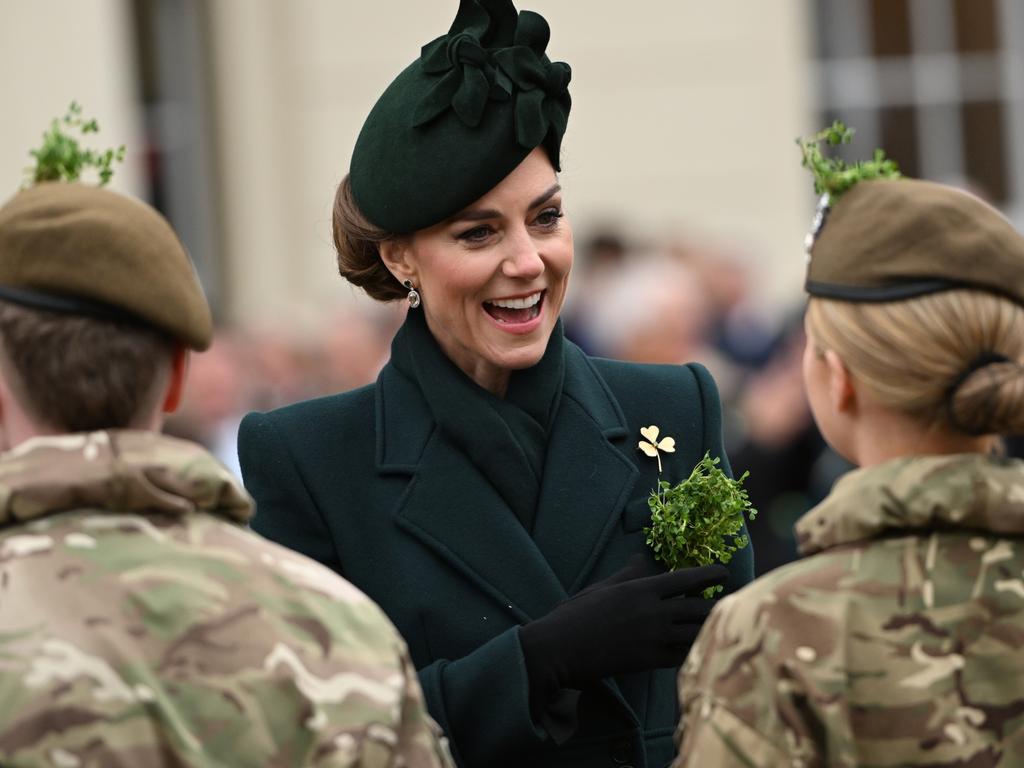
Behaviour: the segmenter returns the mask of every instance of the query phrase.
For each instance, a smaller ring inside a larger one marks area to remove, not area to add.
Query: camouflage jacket
[[[677,737],[681,753],[674,766],[795,766],[921,766],[1006,767],[1024,765],[1024,522],[1024,462],[971,455],[901,459],[851,473],[839,481],[831,495],[796,524],[802,551],[812,556],[772,572],[717,605],[679,675],[683,718]]]
[[[369,599],[329,570],[241,528],[251,511],[251,500],[225,469],[197,445],[149,433],[124,431],[37,438],[0,457],[0,765],[68,768],[164,766],[377,766],[449,767],[446,750],[424,708],[416,675],[397,631]]]

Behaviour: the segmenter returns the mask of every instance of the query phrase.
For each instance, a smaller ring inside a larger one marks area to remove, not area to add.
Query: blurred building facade
[[[1016,0],[821,0],[815,4],[817,104],[826,119],[842,118],[858,128],[858,147],[884,146],[908,175],[966,186],[1005,210],[1019,226],[1024,225],[1024,148],[1016,138],[1024,134],[1024,6]]]
[[[0,102],[15,119],[0,121],[0,177],[13,192],[28,148],[46,123],[74,97],[99,118],[105,140],[129,144],[131,165],[118,184],[151,200],[169,215],[194,255],[218,315],[224,321],[257,325],[312,324],[329,316],[353,295],[335,276],[330,241],[331,202],[364,116],[392,77],[414,59],[424,41],[447,30],[458,0],[33,0],[0,0]],[[573,116],[564,146],[563,177],[568,209],[578,230],[611,220],[636,237],[654,238],[681,229],[728,244],[749,257],[768,306],[797,294],[802,265],[799,247],[811,200],[791,140],[815,126],[811,71],[813,15],[804,0],[759,4],[738,0],[650,0],[629,8],[613,0],[523,0],[548,18],[554,32],[548,53],[573,64]]]
[[[567,207],[579,233],[610,224],[640,241],[679,233],[717,243],[747,263],[762,306],[779,311],[798,298],[802,269],[800,242],[810,211],[810,191],[791,140],[838,116],[859,129],[854,155],[882,144],[910,174],[969,185],[1024,224],[1024,146],[1012,138],[1024,134],[1024,7],[1016,0],[782,0],[778,2],[650,0],[627,10],[615,0],[534,0],[522,3],[545,14],[555,32],[548,52],[573,64],[574,113],[563,151]],[[391,77],[412,60],[428,37],[443,32],[457,8],[456,0],[38,0],[0,0],[0,136],[0,177],[12,192],[42,127],[74,98],[100,120],[105,141],[129,144],[129,161],[114,186],[144,196],[166,212],[191,250],[220,320],[245,325],[314,327],[356,295],[335,278],[330,239],[331,200],[364,117]]]

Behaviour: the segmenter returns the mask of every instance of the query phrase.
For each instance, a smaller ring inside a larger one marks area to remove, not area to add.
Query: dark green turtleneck
[[[542,477],[549,429],[555,417],[562,389],[564,374],[563,339],[561,320],[556,324],[544,355],[535,366],[512,372],[505,397],[499,398],[475,383],[446,356],[429,330],[422,310],[410,310],[408,317],[392,343],[392,363],[404,375],[418,385],[438,425],[495,487],[528,531],[532,530]]]

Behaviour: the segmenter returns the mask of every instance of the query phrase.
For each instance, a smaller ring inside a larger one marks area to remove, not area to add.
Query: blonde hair
[[[854,376],[884,405],[917,418],[929,426],[944,427],[974,435],[1024,433],[1024,308],[1004,298],[978,290],[956,289],[900,301],[883,303],[858,303],[811,297],[807,312],[807,326],[811,339],[820,349],[833,349]]]

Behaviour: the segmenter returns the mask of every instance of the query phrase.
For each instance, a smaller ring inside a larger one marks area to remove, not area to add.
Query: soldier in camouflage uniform
[[[1024,766],[1024,462],[993,456],[994,435],[1024,432],[1024,240],[998,212],[965,193],[924,181],[863,181],[834,203],[824,229],[812,248],[804,373],[813,412],[828,441],[860,468],[841,479],[827,499],[798,522],[797,535],[805,559],[772,572],[717,605],[680,673],[681,719],[676,767],[957,766],[978,768]]]
[[[20,193],[0,211],[0,438],[7,451],[0,456],[0,765],[81,768],[120,766],[339,766],[432,768],[451,766],[444,742],[429,717],[403,640],[375,604],[332,571],[245,530],[253,503],[231,474],[200,446],[158,435],[160,406],[173,407],[183,380],[185,347],[205,348],[212,334],[209,311],[189,260],[166,222],[152,209],[116,194],[75,184],[47,183]],[[148,348],[138,335],[154,337],[167,358],[143,361],[142,368],[155,368],[156,397],[130,391],[106,374],[133,368],[113,356]],[[65,354],[47,356],[48,344],[67,336],[96,341],[96,349],[64,345]],[[68,403],[68,392],[90,391],[96,396]],[[96,364],[84,377],[74,366],[83,360]],[[140,403],[124,411],[123,400]]]

